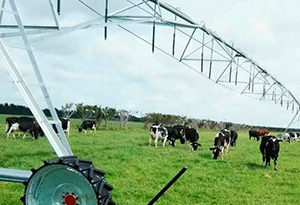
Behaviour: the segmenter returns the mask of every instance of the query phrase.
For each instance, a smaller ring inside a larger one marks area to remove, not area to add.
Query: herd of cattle
[[[175,147],[176,145],[176,140],[179,140],[182,145],[188,142],[192,150],[196,151],[201,144],[198,142],[199,138],[199,134],[197,130],[193,128],[180,125],[170,126],[164,126],[158,123],[154,123],[150,128],[150,134],[149,145],[151,145],[153,141],[156,147],[160,139],[164,148],[166,143],[166,142]],[[261,142],[259,148],[262,155],[262,161],[265,166],[270,166],[271,159],[275,160],[274,161],[274,169],[277,170],[277,160],[279,155],[280,147],[279,142],[286,141],[290,142],[294,140],[300,139],[300,133],[287,133],[277,136],[269,135],[269,130],[249,130],[249,139],[253,138],[259,141],[261,137]],[[211,150],[213,159],[216,159],[220,157],[223,159],[225,155],[227,155],[230,146],[235,147],[237,142],[238,134],[235,130],[221,129],[215,136],[213,146],[208,149]]]
[[[6,134],[8,139],[12,133],[13,138],[17,138],[15,136],[15,132],[18,131],[20,133],[18,134],[23,133],[23,139],[25,138],[27,133],[29,133],[34,139],[38,139],[39,136],[44,136],[44,134],[40,126],[37,121],[33,118],[29,117],[7,117],[6,120]],[[96,121],[92,120],[84,120],[81,124],[77,131],[81,132],[83,131],[86,132],[89,130],[96,131]],[[67,135],[68,138],[70,134],[70,120],[61,118],[60,119],[63,130]],[[56,133],[58,132],[57,127],[53,123],[53,128]]]
[[[176,147],[176,141],[179,140],[181,144],[189,143],[192,150],[196,151],[201,144],[199,142],[199,134],[197,130],[191,127],[179,125],[171,126],[164,126],[158,123],[154,123],[150,128],[150,134],[149,145],[151,145],[153,141],[156,147],[158,146],[158,141],[161,140],[164,148],[167,142],[172,146]],[[300,140],[300,133],[296,132],[285,133],[278,136],[277,137],[270,135],[268,130],[249,130],[249,139],[253,138],[259,141],[261,138],[261,142],[259,148],[261,152],[263,163],[270,166],[270,160],[274,159],[274,166],[276,171],[277,160],[280,148],[279,142],[286,141],[291,142],[295,140]],[[23,140],[26,136],[28,132],[34,139],[38,139],[39,136],[44,136],[42,129],[34,118],[26,117],[6,117],[6,130],[7,138],[9,138],[11,134],[15,138],[15,131],[19,131],[19,135],[23,132]],[[220,157],[223,159],[227,153],[230,146],[235,147],[238,138],[238,134],[235,130],[221,129],[215,136],[213,146],[208,149],[212,151],[212,158],[216,159]],[[95,133],[97,124],[95,120],[84,120],[78,128],[79,132],[90,130]],[[66,119],[60,119],[63,130],[69,138],[70,130],[70,120]],[[57,129],[54,123],[53,128],[57,134]]]

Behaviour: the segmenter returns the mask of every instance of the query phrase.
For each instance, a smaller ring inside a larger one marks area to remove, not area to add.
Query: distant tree
[[[128,121],[130,116],[130,112],[126,110],[119,110],[118,113],[120,123],[120,127],[122,128],[126,128],[125,127]]]
[[[76,105],[76,110],[79,116],[80,115],[82,119],[82,120],[86,120],[90,119],[91,120],[95,120],[97,123],[97,125],[101,124],[103,117],[101,106],[93,105],[85,105],[82,103]]]
[[[107,122],[108,120],[112,120],[117,114],[117,110],[113,108],[106,107],[102,109],[102,114],[105,124],[104,126],[107,127]]]
[[[157,113],[147,113],[144,119],[144,125],[146,128],[148,124],[151,123],[159,123],[171,125],[178,124],[182,124],[182,125],[186,123],[187,118],[185,117],[174,115],[165,114]]]
[[[74,103],[68,103],[64,105],[63,104],[61,108],[62,116],[63,118],[68,119],[72,117],[76,112],[76,107]]]

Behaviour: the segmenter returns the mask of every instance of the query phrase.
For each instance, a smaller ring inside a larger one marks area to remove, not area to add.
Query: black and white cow
[[[84,130],[85,133],[87,133],[87,130],[90,129],[95,132],[96,130],[96,124],[97,124],[95,120],[84,120],[81,125],[78,129],[79,132],[82,132]]]
[[[63,130],[67,135],[68,139],[69,138],[70,130],[70,120],[68,119],[60,118],[59,120],[61,121],[61,125]],[[53,125],[53,128],[56,133],[58,133],[58,131],[55,125]]]
[[[296,141],[298,138],[298,137],[297,133],[293,132],[288,132],[290,133],[284,133],[280,134],[280,136],[284,142],[285,141],[291,143],[292,141]]]
[[[193,151],[196,151],[199,145],[200,146],[202,145],[199,143],[198,142],[199,138],[199,134],[196,129],[190,127],[186,127],[184,130],[184,136],[186,140],[190,142],[190,145]]]
[[[298,134],[295,132],[292,132],[288,133],[290,137],[290,138],[289,142],[294,141],[296,141],[298,138]]]
[[[234,147],[236,146],[236,142],[238,137],[238,133],[236,131],[232,130],[230,130],[231,138],[230,144],[233,148]]]
[[[283,141],[280,139],[278,139],[274,136],[266,136],[268,135],[264,136],[263,135],[262,140],[260,146],[260,151],[262,154],[263,165],[265,162],[265,166],[270,166],[270,160],[273,159],[274,161],[274,169],[277,170],[277,161],[280,149],[280,147],[279,143]]]
[[[163,147],[165,147],[165,144],[167,140],[168,136],[168,132],[167,128],[163,126],[160,124],[154,123],[156,124],[154,124],[150,127],[150,131],[149,146],[151,146],[153,140],[155,144],[155,147],[157,147],[158,140],[162,140],[163,144]]]
[[[171,142],[169,143],[173,146],[176,146],[176,140],[180,139],[181,144],[184,144],[186,140],[184,134],[185,136],[185,127],[181,125],[175,125],[177,126],[170,127],[166,127],[168,132],[168,135],[167,140]]]
[[[36,119],[29,117],[25,117],[21,116],[23,117],[7,117],[6,120],[6,133],[8,133],[11,127],[14,123],[32,122]]]
[[[214,147],[208,148],[212,151],[212,155],[213,159],[217,159],[220,155],[221,156],[223,160],[223,158],[227,153],[230,145],[231,139],[231,134],[230,130],[224,129],[222,130],[216,134],[214,141]]]
[[[42,129],[36,121],[24,120],[26,121],[18,120],[18,122],[13,123],[10,127],[8,132],[7,133],[7,137],[8,139],[10,134],[15,131],[19,131],[24,133],[23,138],[24,140],[26,136],[26,133],[29,133],[34,139],[38,139],[39,135],[43,135]],[[14,134],[15,133],[13,133],[13,137],[16,138]]]

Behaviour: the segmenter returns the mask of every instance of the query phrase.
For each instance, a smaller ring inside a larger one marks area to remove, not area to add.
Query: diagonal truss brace
[[[10,6],[13,12],[13,14],[17,23],[17,27],[25,46],[25,49],[32,65],[34,73],[37,78],[45,101],[51,114],[53,120],[58,131],[58,134],[56,134],[52,126],[43,112],[41,108],[27,85],[24,80],[22,75],[19,71],[11,56],[5,46],[2,40],[0,38],[0,49],[8,65],[7,69],[13,79],[14,79],[15,83],[32,112],[37,121],[40,125],[52,147],[58,156],[60,157],[73,155],[71,149],[62,129],[60,121],[53,105],[50,98],[49,94],[45,85],[38,66],[37,62],[33,53],[31,45],[28,38],[17,8],[14,0],[9,0]]]

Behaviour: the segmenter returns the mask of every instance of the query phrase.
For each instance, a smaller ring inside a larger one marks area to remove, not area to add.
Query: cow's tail
[[[9,126],[7,122],[6,124],[6,128],[5,126],[6,134],[8,132]]]
[[[6,124],[5,129],[7,134],[9,132],[10,126],[9,118],[6,118]]]

